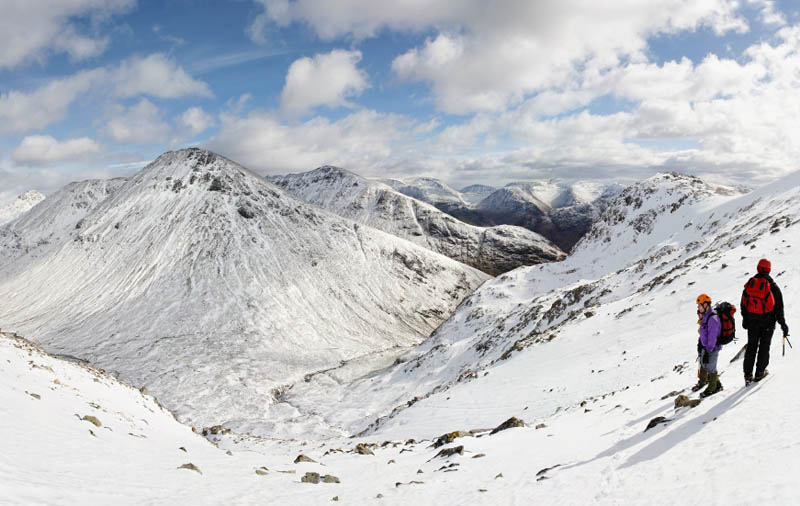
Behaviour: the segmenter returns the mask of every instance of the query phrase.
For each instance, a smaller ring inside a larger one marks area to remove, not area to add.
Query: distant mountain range
[[[511,183],[501,188],[482,185],[472,185],[458,191],[433,178],[417,178],[406,181],[387,179],[383,181],[400,192],[428,203],[445,212],[467,223],[487,227],[503,224],[521,226],[542,235],[563,250],[569,252],[575,244],[588,230],[610,200],[624,188],[622,184],[587,181],[570,182],[559,180]]]
[[[504,225],[489,227],[478,227],[464,223],[431,205],[395,190],[390,186],[379,181],[364,178],[338,167],[325,166],[309,172],[268,178],[273,182],[295,195],[342,216],[408,240],[493,275],[500,274],[520,266],[560,260],[567,256],[557,246],[538,234],[521,227]],[[438,188],[433,180],[425,180],[430,182],[428,196]],[[438,194],[447,195],[446,189]]]

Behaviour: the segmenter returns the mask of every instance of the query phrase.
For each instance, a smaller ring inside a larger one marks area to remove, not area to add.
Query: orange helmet
[[[707,294],[703,293],[698,296],[697,299],[696,303],[699,305],[707,302],[707,303],[711,304],[712,300],[711,299]]]

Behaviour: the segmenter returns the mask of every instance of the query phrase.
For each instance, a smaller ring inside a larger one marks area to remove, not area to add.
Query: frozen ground
[[[774,336],[770,374],[765,381],[744,389],[740,361],[732,361],[743,339],[723,349],[719,363],[725,390],[694,407],[674,408],[675,397],[696,381],[695,345],[697,333],[694,300],[699,292],[737,303],[742,287],[760,257],[772,259],[773,276],[784,292],[789,329],[797,327],[800,278],[795,251],[800,245],[800,173],[745,196],[678,176],[660,176],[628,190],[566,262],[518,269],[490,281],[468,298],[428,341],[402,357],[400,363],[367,373],[354,362],[286,387],[280,399],[299,411],[275,422],[295,427],[295,439],[273,440],[240,433],[220,436],[218,449],[177,422],[149,397],[89,368],[44,355],[19,340],[0,338],[0,430],[10,436],[0,461],[0,504],[38,504],[113,503],[118,504],[329,504],[335,496],[343,504],[386,504],[709,505],[796,504],[800,490],[795,479],[800,471],[800,430],[797,423],[798,348],[782,356],[780,335]],[[304,424],[328,426],[355,437],[302,437]],[[528,425],[491,435],[486,431],[515,415]],[[300,483],[307,471],[339,477],[340,483]],[[434,438],[453,431],[465,432],[440,448],[430,447]],[[436,457],[439,450],[463,446],[463,455]],[[370,456],[352,452],[361,443],[375,443]],[[103,427],[78,419],[86,414],[98,417]],[[301,452],[318,463],[292,463]],[[191,461],[204,474],[177,468]],[[667,420],[645,432],[648,423],[659,416]]]

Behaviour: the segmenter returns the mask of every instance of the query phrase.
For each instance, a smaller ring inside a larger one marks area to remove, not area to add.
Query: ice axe
[[[783,337],[782,356],[785,356],[785,348],[787,341],[791,349],[793,347],[789,339],[789,334],[787,333],[783,335]]]

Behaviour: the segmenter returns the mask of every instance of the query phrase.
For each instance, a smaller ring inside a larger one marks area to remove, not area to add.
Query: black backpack
[[[714,311],[719,317],[721,324],[720,336],[718,337],[717,344],[722,345],[726,345],[732,342],[735,338],[735,329],[736,329],[734,317],[736,310],[735,306],[727,302],[721,302],[714,307]]]

